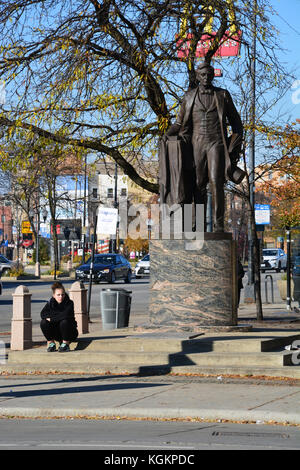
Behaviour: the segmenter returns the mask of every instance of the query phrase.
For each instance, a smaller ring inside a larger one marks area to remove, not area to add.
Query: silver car
[[[261,271],[264,272],[267,270],[274,270],[278,272],[280,272],[281,269],[286,270],[287,266],[287,256],[285,252],[281,249],[278,249],[272,248],[270,249],[263,249],[262,252],[263,257],[263,261],[261,264]]]
[[[15,263],[14,262],[9,260],[4,256],[0,254],[0,276],[6,272],[14,267]]]
[[[150,255],[148,254],[145,256],[136,264],[134,272],[135,272],[135,277],[138,279],[142,277],[149,277],[150,275]]]

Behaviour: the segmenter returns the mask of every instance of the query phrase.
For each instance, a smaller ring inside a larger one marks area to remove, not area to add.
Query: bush
[[[77,255],[73,257],[73,263],[76,264],[81,265],[82,263],[82,256]],[[85,254],[85,263],[90,257],[90,255],[89,254]]]
[[[39,260],[40,264],[46,264],[49,262],[50,258],[49,253],[49,249],[48,245],[43,238],[40,238],[39,241]],[[36,261],[36,249],[34,249],[33,252],[33,257],[32,257],[34,264]]]
[[[22,265],[20,265],[19,268],[15,267],[14,267],[9,270],[5,270],[7,271],[2,274],[3,277],[16,277],[20,276],[24,274],[24,269]]]

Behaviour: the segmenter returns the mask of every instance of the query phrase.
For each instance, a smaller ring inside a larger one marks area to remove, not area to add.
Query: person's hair
[[[56,289],[62,289],[65,293],[65,289],[63,285],[61,284],[63,283],[58,282],[54,282],[52,286],[51,287],[51,288],[54,294]]]

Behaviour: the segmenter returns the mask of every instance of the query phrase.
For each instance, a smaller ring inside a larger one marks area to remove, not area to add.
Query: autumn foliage
[[[282,157],[276,162],[269,167],[277,177],[265,182],[258,188],[271,195],[271,204],[274,210],[274,216],[277,223],[278,227],[294,227],[300,225],[300,157],[299,153],[300,145],[300,132],[298,126],[300,119],[297,119],[297,122],[285,127],[283,132],[278,135],[276,145],[280,147]]]

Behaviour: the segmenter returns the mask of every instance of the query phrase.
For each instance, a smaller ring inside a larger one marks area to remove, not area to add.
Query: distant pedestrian
[[[241,290],[243,287],[243,282],[242,280],[244,276],[245,272],[243,268],[242,264],[239,257],[238,258],[238,267],[237,271],[238,289],[238,301],[237,306],[239,306],[240,300],[240,296]]]
[[[65,352],[70,351],[69,344],[74,341],[75,341],[78,335],[77,324],[75,320],[74,309],[74,304],[65,291],[63,285],[59,282],[55,282],[52,286],[52,290],[53,294],[52,297],[43,308],[41,312],[41,321],[40,325],[43,333],[48,342],[47,349],[48,352],[56,352],[56,346],[55,341],[59,342],[60,344],[58,351],[61,352]]]

